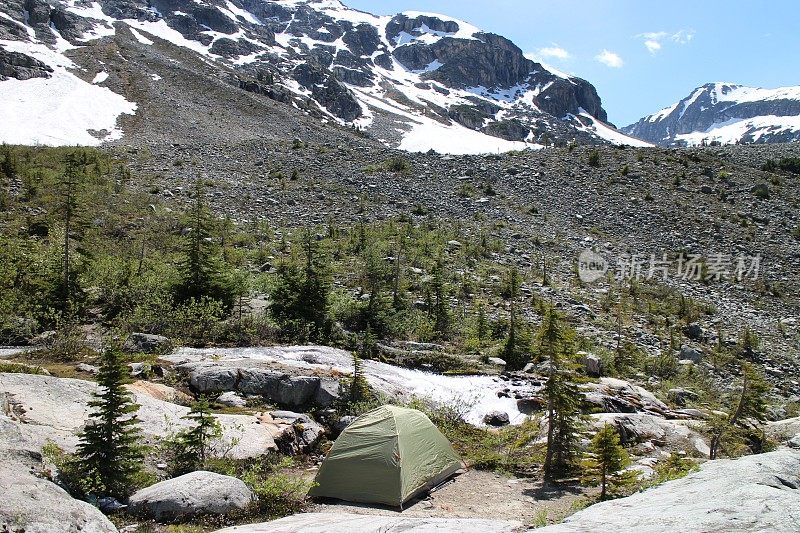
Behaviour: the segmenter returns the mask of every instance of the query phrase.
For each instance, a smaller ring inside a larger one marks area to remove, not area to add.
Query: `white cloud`
[[[604,49],[595,57],[597,61],[609,67],[614,68],[621,68],[624,64],[623,59],[617,54],[611,51]]]
[[[654,54],[661,49],[662,46],[659,41],[655,40],[646,40],[644,43],[645,47],[647,48],[649,52]]]
[[[561,60],[566,60],[571,58],[571,54],[566,50],[554,44],[553,46],[541,48],[537,50],[538,56],[545,58],[553,58]]]
[[[690,42],[693,38],[695,34],[695,30],[690,29],[688,30],[680,30],[674,34],[670,37],[673,42],[680,44],[686,44]]]
[[[643,44],[652,55],[661,50],[665,41],[669,41],[683,45],[688,44],[693,38],[696,32],[692,29],[683,29],[673,33],[663,31],[653,32],[647,32],[639,34],[635,37],[643,39]]]

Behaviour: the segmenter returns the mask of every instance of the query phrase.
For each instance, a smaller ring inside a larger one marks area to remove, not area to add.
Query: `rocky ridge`
[[[754,88],[736,84],[717,82],[701,86],[679,102],[622,129],[626,134],[663,146],[679,146],[709,144],[750,144],[783,143],[800,141],[800,87],[785,87],[774,89]]]
[[[139,106],[147,106],[161,85],[171,85],[175,76],[140,78],[126,73],[141,66],[119,64],[121,43],[134,41],[138,62],[157,59],[166,51],[173,63],[189,68],[207,84],[217,82],[299,109],[317,119],[364,130],[387,144],[410,150],[477,152],[517,149],[578,140],[593,143],[639,143],[606,124],[607,117],[595,88],[585,80],[565,76],[527,58],[519,48],[504,37],[482,31],[466,22],[435,14],[409,12],[383,18],[348,8],[336,0],[280,1],[224,0],[103,0],[91,3],[73,0],[60,0],[51,5],[43,0],[9,0],[0,12],[0,75],[22,80],[45,76],[55,63],[65,64],[67,73],[81,78],[80,69],[94,69],[100,76],[84,81],[117,91]],[[442,136],[462,136],[457,145],[442,144]],[[111,76],[121,77],[122,87]],[[236,129],[248,127],[241,121]]]

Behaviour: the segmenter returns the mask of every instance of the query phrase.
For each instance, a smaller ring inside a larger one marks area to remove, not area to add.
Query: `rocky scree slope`
[[[716,82],[703,85],[678,102],[621,129],[628,134],[662,146],[678,146],[710,144],[786,143],[800,141],[800,86],[771,89],[755,88],[729,83]]]
[[[315,118],[366,130],[385,143],[409,150],[451,152],[495,152],[579,139],[585,142],[639,143],[605,123],[607,117],[595,88],[584,80],[563,75],[529,59],[510,40],[445,16],[412,11],[385,18],[347,8],[337,0],[152,0],[10,0],[0,7],[0,76],[15,83],[0,86],[0,94],[21,95],[23,106],[31,99],[73,97],[84,101],[103,88],[125,101],[114,100],[116,112],[104,128],[89,126],[98,142],[120,138],[113,131],[116,117],[142,113],[142,108],[179,83],[185,99],[219,82],[301,110]],[[169,67],[189,78],[152,72],[145,76],[140,67],[168,53]],[[208,113],[226,113],[229,102],[203,93]],[[249,129],[256,112],[243,105],[245,118],[232,129]],[[3,137],[7,142],[32,142],[8,128]],[[69,79],[69,90],[54,90],[55,82],[47,78]],[[134,43],[135,54],[125,54],[126,44]],[[48,144],[59,144],[56,140],[35,139]],[[39,77],[38,84],[23,83]]]

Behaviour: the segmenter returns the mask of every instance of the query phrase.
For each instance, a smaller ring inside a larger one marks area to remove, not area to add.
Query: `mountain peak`
[[[731,82],[712,82],[700,86],[678,102],[640,120],[636,123],[623,128],[626,133],[648,141],[665,146],[696,145],[708,143],[726,144],[787,142],[800,140],[800,86],[781,87],[773,89],[757,88]]]
[[[379,16],[349,8],[339,0],[149,0],[102,0],[89,4],[68,0],[11,0],[0,8],[0,49],[26,55],[5,60],[34,66],[14,66],[12,77],[50,76],[35,60],[52,69],[54,63],[65,65],[53,75],[70,79],[78,94],[113,90],[99,71],[100,81],[84,80],[75,69],[97,68],[95,63],[75,64],[65,54],[69,48],[82,48],[81,56],[91,56],[96,48],[86,46],[95,40],[130,40],[131,34],[143,58],[171,47],[199,57],[208,68],[218,71],[214,76],[240,88],[292,106],[314,117],[367,131],[388,145],[410,150],[478,152],[531,148],[578,139],[588,143],[639,143],[605,124],[606,114],[595,88],[587,81],[569,76],[529,59],[512,41],[447,15],[410,10],[393,16]],[[104,127],[91,130],[119,131],[113,119]],[[129,110],[138,103],[128,102],[116,108]],[[7,142],[32,142],[12,135]],[[39,126],[44,130],[62,122],[58,120]],[[452,138],[462,139],[461,146],[453,147]],[[187,59],[174,56],[179,65]],[[18,91],[35,85],[22,84]]]

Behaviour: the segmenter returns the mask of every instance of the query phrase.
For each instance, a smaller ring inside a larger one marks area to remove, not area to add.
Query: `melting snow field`
[[[134,114],[137,106],[109,89],[88,83],[67,72],[56,70],[50,79],[39,78],[22,81],[11,79],[0,83],[0,114],[3,118],[0,128],[0,142],[15,144],[68,145],[96,146],[102,142],[121,138],[123,132],[116,127],[117,118],[121,113]],[[106,130],[107,134],[101,137],[92,136],[88,130]]]
[[[460,155],[471,154],[481,154],[507,152],[513,150],[523,150],[527,148],[537,149],[543,146],[524,142],[504,140],[498,137],[494,137],[457,125],[447,126],[432,120],[427,120],[423,123],[413,126],[412,130],[405,134],[398,148],[411,152],[424,152],[432,149],[439,153]]]
[[[4,40],[0,43],[6,50],[24,53],[42,61],[54,69],[50,78],[35,78],[23,81],[12,78],[0,83],[0,142],[12,144],[71,145],[97,146],[103,142],[121,138],[123,132],[116,127],[117,118],[122,114],[134,114],[137,108],[136,104],[115,93],[108,88],[95,85],[106,80],[108,73],[99,72],[91,84],[69,72],[77,66],[64,55],[63,51],[74,47],[64,41],[58,50],[52,50],[43,44]],[[106,133],[92,136],[89,130]]]
[[[521,424],[526,416],[520,412],[514,398],[498,398],[497,391],[515,386],[495,376],[446,376],[418,370],[412,370],[374,361],[363,361],[364,375],[373,387],[385,393],[405,399],[416,397],[436,404],[461,406],[468,422],[480,426],[485,413],[498,410],[508,413],[512,424]],[[289,347],[239,348],[209,348],[205,349],[181,348],[164,358],[175,363],[206,360],[232,363],[254,361],[277,362],[305,369],[335,370],[346,373],[352,372],[351,355],[347,351],[321,346],[295,346]]]

